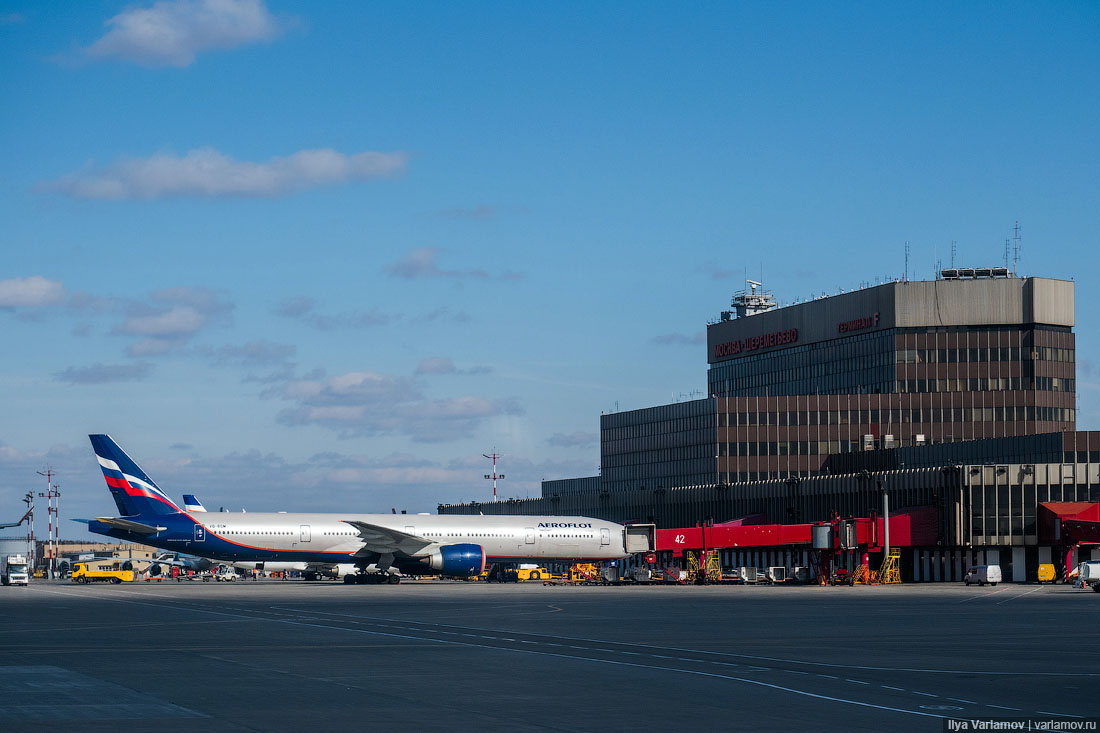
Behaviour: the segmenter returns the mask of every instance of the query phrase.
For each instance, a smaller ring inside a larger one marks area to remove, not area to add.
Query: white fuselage
[[[618,559],[627,556],[624,526],[612,522],[585,517],[532,516],[436,515],[281,513],[188,512],[189,517],[205,530],[205,535],[174,541],[189,546],[180,550],[229,560],[260,561],[344,562],[365,547],[359,531],[345,520],[357,521],[394,530],[430,541],[432,547],[460,544],[473,544],[483,546],[487,560],[502,561],[513,560],[564,561]]]

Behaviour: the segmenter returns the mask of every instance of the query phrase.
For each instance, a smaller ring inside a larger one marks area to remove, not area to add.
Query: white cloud
[[[436,263],[437,256],[442,253],[442,249],[430,247],[424,247],[411,250],[404,255],[401,259],[385,268],[388,273],[394,276],[409,279],[442,277],[453,278],[473,278],[482,279],[489,276],[483,269],[476,269],[463,271],[457,270],[443,270]]]
[[[154,336],[176,336],[192,334],[200,329],[206,323],[206,317],[190,306],[176,306],[161,314],[128,318],[119,328],[121,332],[135,335]]]
[[[366,311],[357,310],[345,311],[332,314],[323,314],[315,311],[316,301],[308,296],[295,296],[285,299],[274,309],[275,315],[298,320],[315,329],[326,331],[342,328],[367,328],[386,325],[401,318],[401,314],[391,314],[372,308]]]
[[[99,363],[84,367],[69,367],[62,372],[54,374],[56,380],[73,384],[99,384],[115,382],[124,382],[141,380],[147,377],[152,369],[152,364],[140,362],[133,364],[113,364],[107,365]]]
[[[25,278],[15,278],[0,281],[0,308],[39,307],[61,304],[65,298],[65,291],[63,286],[60,282],[47,279],[40,276],[32,276]]]
[[[316,425],[334,430],[343,437],[366,435],[404,435],[418,442],[439,442],[468,437],[484,421],[495,416],[522,414],[522,409],[515,399],[492,399],[470,395],[444,399],[429,399],[422,392],[418,383],[411,378],[361,371],[338,375],[324,379],[293,379],[264,391],[263,396],[279,398],[297,404],[280,412],[277,419],[280,423],[293,426]]]
[[[276,157],[265,163],[237,161],[212,148],[207,147],[192,150],[182,157],[169,153],[161,153],[145,158],[122,158],[103,168],[93,168],[70,174],[44,185],[45,190],[54,190],[76,198],[118,200],[149,200],[182,197],[274,197],[317,186],[367,180],[396,175],[406,168],[406,155],[401,152],[368,152],[346,155],[330,149],[303,150],[286,157]]]
[[[136,302],[128,304],[126,318],[113,329],[113,333],[142,337],[127,348],[127,353],[133,357],[145,357],[162,355],[174,351],[183,346],[197,334],[213,322],[226,319],[233,309],[233,304],[223,299],[219,293],[203,288],[185,287],[158,290],[150,295],[151,304]]]
[[[255,43],[271,41],[282,33],[281,24],[269,12],[262,0],[163,0],[148,7],[129,8],[107,20],[108,32],[84,51],[86,57],[93,60],[115,60],[130,61],[146,67],[186,67],[194,62],[197,53],[210,50],[224,50]]]
[[[468,369],[460,369],[456,367],[451,359],[446,357],[431,357],[421,361],[414,373],[418,375],[437,374],[472,375],[487,374],[493,370],[489,367],[485,366],[475,366]]]
[[[595,433],[580,431],[576,431],[570,434],[555,433],[547,439],[547,443],[554,446],[570,448],[587,447],[597,444],[599,441],[599,436]]]
[[[457,370],[452,360],[445,357],[432,357],[421,361],[416,370],[415,374],[455,374]]]
[[[259,365],[280,364],[294,356],[296,352],[296,347],[288,344],[281,344],[262,339],[247,342],[241,345],[228,344],[216,349],[208,347],[198,347],[195,351],[213,359],[216,363],[223,364]]]

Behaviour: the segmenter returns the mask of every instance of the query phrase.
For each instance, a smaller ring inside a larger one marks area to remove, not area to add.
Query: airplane
[[[105,433],[88,436],[106,482],[121,516],[83,520],[91,532],[230,563],[262,563],[265,570],[278,563],[306,563],[306,578],[320,574],[342,577],[345,583],[399,582],[401,576],[437,575],[462,578],[480,576],[488,562],[557,561],[564,562],[612,560],[654,551],[655,525],[627,525],[581,516],[415,515],[336,513],[215,513],[181,508]],[[190,495],[188,505],[202,507]]]
[[[189,572],[199,573],[211,570],[218,564],[207,558],[173,551],[163,553],[152,559],[150,568],[161,566],[150,574],[154,576],[159,574],[164,566],[179,568],[181,572]]]

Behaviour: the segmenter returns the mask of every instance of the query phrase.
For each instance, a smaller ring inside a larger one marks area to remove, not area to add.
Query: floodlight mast
[[[493,480],[493,500],[497,500],[497,479],[505,479],[505,474],[497,474],[497,459],[504,457],[502,454],[497,454],[494,447],[492,454],[481,454],[486,458],[492,460],[493,465],[492,474],[485,474],[484,478]]]

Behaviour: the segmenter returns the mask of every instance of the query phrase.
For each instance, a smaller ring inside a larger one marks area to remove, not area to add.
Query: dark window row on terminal
[[[1033,361],[1044,361],[1070,363],[1075,361],[1075,350],[1067,348],[1045,347],[1010,346],[1004,347],[954,348],[922,349],[898,349],[896,353],[896,364],[943,363],[979,363]]]
[[[776,441],[720,443],[717,447],[719,457],[730,457],[819,455],[824,456],[861,451],[866,448],[861,440],[811,440],[809,441]],[[620,456],[609,456],[605,461],[611,466],[617,465]],[[891,447],[884,446],[882,440],[873,437],[872,442],[874,448]],[[904,447],[911,445],[913,441],[898,439],[897,446]],[[645,455],[628,454],[638,461],[645,460]],[[625,462],[618,465],[630,465]]]
[[[875,394],[896,391],[892,375],[882,369],[889,364],[961,363],[973,364],[992,363],[1019,363],[1024,376],[1032,376],[1035,362],[1074,363],[1075,351],[1071,348],[1033,345],[1036,340],[1055,338],[1072,344],[1072,334],[1069,328],[1038,325],[1017,327],[989,326],[894,329],[770,352],[713,364],[708,371],[708,392],[722,396],[749,396],[761,394]],[[956,386],[949,391],[996,388]],[[915,348],[928,340],[934,348]],[[1057,332],[1041,337],[1036,332]]]
[[[617,427],[602,427],[601,436],[603,441],[636,438],[643,438],[675,434],[682,434],[708,430],[713,431],[715,424],[715,413],[711,411],[707,414],[691,418],[679,418],[668,420],[649,421]]]
[[[862,425],[897,425],[905,423],[932,423],[1010,421],[1040,421],[1075,422],[1075,409],[1027,405],[1006,405],[994,407],[938,407],[903,409],[880,409],[801,411],[719,413],[716,418],[720,427],[767,426]]]
[[[1075,379],[1052,377],[990,377],[986,378],[951,379],[917,379],[897,380],[895,392],[904,393],[977,392],[1010,390],[1068,392],[1075,392]]]
[[[1082,483],[1069,484],[1038,484],[1018,483],[972,487],[969,496],[972,535],[976,537],[996,537],[1023,539],[1025,535],[1037,535],[1036,521],[1037,505],[1044,502],[1100,502],[1100,484]]]
[[[697,458],[713,458],[715,453],[714,437],[712,434],[707,442],[695,443],[673,448],[654,449],[640,448],[633,450],[607,451],[603,452],[602,466],[606,469],[642,463],[661,463],[677,460],[687,460]]]
[[[894,363],[894,333],[893,329],[871,334],[864,334],[739,358],[711,365],[708,374],[709,393],[725,396],[747,396],[766,393],[816,393],[827,394],[851,392],[856,393],[875,393],[888,392],[893,379],[891,367]]]
[[[1100,464],[1100,431],[1074,431],[1010,436],[912,446],[900,446],[893,449],[831,454],[821,466],[822,472],[832,474],[857,474],[863,471],[885,471],[903,468],[926,468],[946,465],[977,464],[1053,464],[1061,462],[1066,464],[1083,463]]]
[[[785,390],[767,389],[762,394],[874,394],[907,393],[970,392],[1014,390],[1068,392],[1075,392],[1075,379],[1039,376],[906,379],[893,380],[888,372],[879,370],[875,372],[867,371],[852,372],[847,375],[850,379],[827,377],[817,380],[796,378],[792,381],[785,382]],[[757,388],[769,386],[768,380],[749,377],[740,380],[726,380],[721,388],[716,388],[714,393],[729,396],[753,396]],[[785,370],[792,373],[800,370]]]

